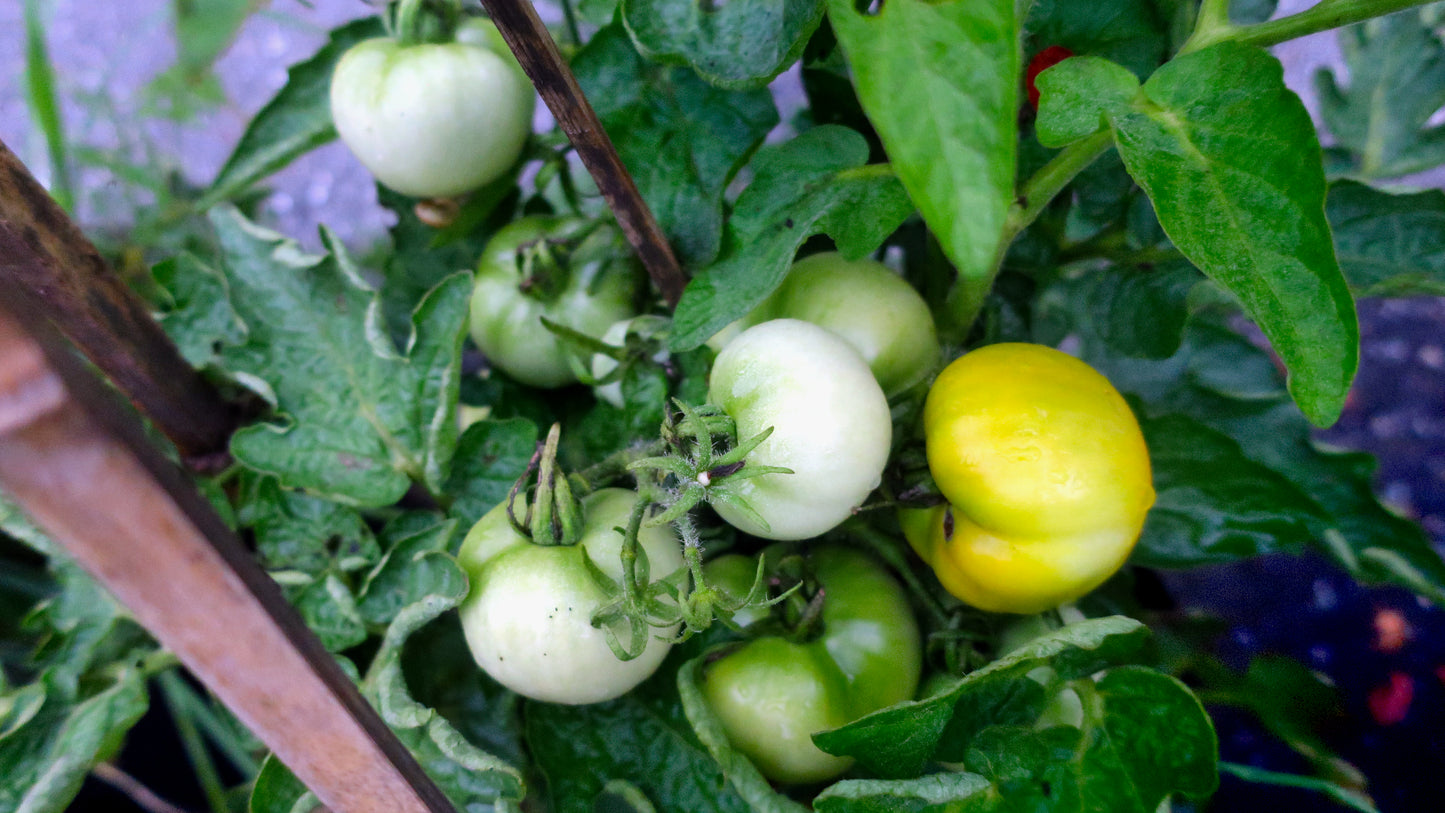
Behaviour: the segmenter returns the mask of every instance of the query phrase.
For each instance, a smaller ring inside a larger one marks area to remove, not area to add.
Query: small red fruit
[[[1026,70],[1026,87],[1028,102],[1037,111],[1040,95],[1035,83],[1036,78],[1040,73],[1074,55],[1070,49],[1057,45],[1053,45],[1046,48],[1035,55],[1029,63]]]

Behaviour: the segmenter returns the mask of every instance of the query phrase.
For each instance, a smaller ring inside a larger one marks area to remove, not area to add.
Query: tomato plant
[[[175,4],[177,63],[139,92],[93,88],[61,60],[46,65],[44,2],[25,2],[26,89],[44,145],[4,116],[0,134],[45,177],[186,357],[247,419],[196,483],[325,647],[458,809],[737,811],[928,809],[1211,809],[1272,783],[1305,810],[1323,793],[1362,809],[1436,794],[1395,792],[1340,733],[1362,719],[1374,742],[1423,727],[1445,656],[1424,644],[1445,598],[1445,564],[1418,523],[1376,498],[1369,459],[1319,445],[1316,427],[1374,425],[1346,400],[1362,358],[1357,300],[1443,294],[1440,192],[1404,190],[1445,161],[1431,123],[1445,87],[1437,11],[1403,0],[1334,1],[1268,20],[1274,3],[966,0],[766,1],[563,0],[552,33],[573,77],[533,70],[554,88],[580,87],[602,129],[532,131],[534,90],[474,2],[403,0],[354,6],[363,17],[333,26],[320,7],[267,12],[298,38],[331,27],[240,133],[217,135],[247,99],[221,107],[222,90],[251,82],[220,54],[271,53],[241,21],[252,4]],[[93,769],[114,779],[126,733],[156,696],[174,716],[214,813],[245,803],[258,813],[308,809],[307,791],[3,496],[0,500],[0,809],[64,811]],[[1371,657],[1399,659],[1370,681],[1338,675],[1339,652],[1277,646],[1199,619],[1265,587],[1187,591],[1196,580],[1301,561],[1331,562],[1317,595],[1369,597],[1376,584],[1414,595]],[[1307,108],[1270,47],[1363,20]],[[213,178],[149,139],[192,127],[236,145]],[[662,270],[663,245],[636,252],[611,205],[652,215],[682,274]],[[357,195],[345,169],[317,148],[339,137],[371,172]],[[605,132],[628,174],[589,175]],[[111,121],[127,94],[165,123]],[[1270,758],[1237,757],[1241,730]],[[1434,430],[1428,415],[1410,424],[1412,446]]]
[[[702,691],[732,743],[770,779],[784,783],[809,783],[827,780],[846,771],[852,760],[819,751],[810,738],[815,732],[837,728],[869,713],[911,698],[917,690],[922,659],[919,631],[903,588],[870,557],[845,547],[809,551],[802,565],[822,611],[802,623],[816,625],[816,630],[794,630],[789,637],[774,634],[753,638],[707,665]],[[747,558],[731,554],[711,561],[707,572],[734,595],[745,595],[755,568]],[[784,552],[770,548],[766,555],[776,561]]]
[[[337,132],[357,159],[383,184],[403,194],[426,198],[450,197],[470,192],[502,176],[518,159],[530,134],[535,95],[529,82],[489,21],[470,21],[451,42],[403,42],[387,37],[370,39],[352,46],[338,61],[330,83],[330,110]]]

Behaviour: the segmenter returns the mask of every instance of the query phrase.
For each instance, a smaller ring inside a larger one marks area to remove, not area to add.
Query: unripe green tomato
[[[890,448],[892,423],[887,401],[868,367],[850,345],[828,330],[800,320],[778,319],[748,329],[726,347],[715,361],[710,380],[709,402],[721,407],[736,423],[739,440],[747,440],[771,426],[774,432],[747,457],[750,464],[787,467],[792,474],[775,473],[717,484],[743,499],[768,523],[766,528],[722,501],[713,504],[722,519],[748,533],[770,539],[789,540],[805,539],[824,533],[848,518],[880,481]]]
[[[508,49],[496,47],[500,38],[489,21],[468,21],[454,43],[402,45],[391,38],[368,39],[350,48],[337,63],[330,85],[330,112],[340,138],[357,158],[382,184],[404,194],[425,198],[454,196],[469,192],[503,175],[518,159],[529,135],[536,94]]]
[[[746,327],[779,318],[799,319],[825,328],[844,338],[863,357],[886,395],[891,397],[922,381],[938,361],[940,349],[931,312],[921,295],[904,279],[879,262],[865,258],[851,262],[834,251],[809,256],[796,262],[779,288],[749,314],[720,333],[711,344],[720,349]]]
[[[646,337],[656,336],[671,323],[664,317],[644,314],[636,317],[620,320],[612,324],[600,338],[604,343],[614,346],[624,346],[629,333]],[[625,404],[620,380],[593,387],[594,396],[621,409]],[[612,373],[618,367],[618,360],[599,353],[592,356],[590,373],[594,379],[600,379]],[[665,348],[652,355],[652,360],[661,363],[669,357],[668,352]]]
[[[747,756],[765,776],[780,783],[808,783],[829,780],[849,768],[851,759],[829,755],[812,743],[812,734],[836,728],[875,711],[913,698],[918,686],[922,660],[920,634],[903,588],[870,556],[848,548],[829,547],[812,551],[807,558],[812,574],[824,592],[820,636],[803,644],[771,636],[754,639],[708,666],[701,689],[735,749]],[[707,580],[735,596],[745,595],[755,571],[752,559],[730,554],[707,564]]]
[[[611,488],[594,492],[583,499],[584,534],[576,546],[536,546],[510,526],[504,502],[486,515],[468,532],[457,557],[471,584],[460,611],[463,630],[474,659],[491,677],[516,693],[538,700],[569,704],[594,703],[618,697],[652,675],[669,651],[670,645],[651,636],[642,654],[630,661],[619,660],[607,643],[604,630],[592,627],[591,617],[607,598],[587,571],[584,552],[602,572],[616,579],[621,577],[620,549],[623,537],[616,528],[625,526],[638,495],[630,490]],[[645,554],[654,582],[683,567],[681,545],[669,526],[641,528],[638,551]],[[625,642],[630,631],[621,623],[613,631]],[[675,633],[675,629],[653,631],[665,637]]]
[[[615,228],[576,218],[534,216],[522,218],[501,229],[488,243],[480,259],[470,309],[471,338],[494,365],[522,383],[550,389],[578,381],[577,375],[568,358],[576,353],[542,324],[542,316],[582,333],[599,338],[613,323],[635,315],[634,303],[640,288],[636,265],[619,245]],[[596,229],[584,237],[559,266],[560,280],[552,280],[553,286],[537,285],[526,291],[522,256],[537,240],[574,241],[588,228]]]

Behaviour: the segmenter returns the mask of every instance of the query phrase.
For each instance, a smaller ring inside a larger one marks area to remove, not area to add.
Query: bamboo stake
[[[492,20],[571,142],[611,208],[628,240],[669,306],[676,306],[687,280],[654,216],[643,199],[596,114],[531,3],[526,0],[482,0]]]
[[[451,805],[367,702],[249,553],[184,476],[147,441],[137,420],[74,355],[42,315],[42,308],[12,278],[0,277],[0,485],[45,532],[59,543],[228,706],[330,809],[350,813],[455,813]]]

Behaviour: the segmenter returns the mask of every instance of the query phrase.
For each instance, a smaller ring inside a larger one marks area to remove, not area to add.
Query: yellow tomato
[[[906,536],[952,594],[982,609],[1009,612],[1037,612],[1078,597],[1100,584],[1122,566],[1137,539],[1154,496],[1147,448],[1133,413],[1109,381],[1086,364],[1060,351],[1032,343],[985,346],[956,360],[941,373],[931,389],[923,413],[928,462],[937,486],[952,505],[903,515]]]

